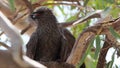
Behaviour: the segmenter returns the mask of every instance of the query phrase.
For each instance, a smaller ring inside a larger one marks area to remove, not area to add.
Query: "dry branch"
[[[12,48],[13,52],[15,50],[16,53],[15,54],[17,53],[17,56],[21,51],[21,49],[20,49],[22,45],[23,42],[21,38],[20,39],[20,35],[16,32],[15,28],[16,30],[15,26],[14,28],[13,26],[9,20],[1,13],[3,12],[0,12],[0,19],[1,23],[0,21],[0,26],[8,37],[9,37],[12,44],[13,50]],[[10,33],[11,33],[11,34],[10,35]],[[16,41],[16,39],[17,39],[17,40]]]
[[[33,8],[31,3],[27,0],[22,0],[25,4],[31,14],[33,12]]]
[[[88,44],[90,41],[88,40],[92,40],[93,37],[95,37],[95,35],[100,34],[104,34],[108,36],[111,35],[108,33],[110,33],[108,28],[111,27],[113,27],[119,34],[120,32],[118,29],[120,29],[118,26],[120,26],[120,18],[110,21],[106,22],[98,23],[95,25],[90,27],[85,30],[83,30],[85,31],[81,33],[76,42],[69,57],[66,62],[71,64],[76,65],[79,61],[79,59],[80,61],[85,52],[88,46]],[[109,37],[109,39],[111,42],[115,42],[112,37]]]
[[[1,11],[0,14],[0,19],[1,23],[0,21],[0,27],[10,39],[10,41],[12,46],[9,48],[8,49],[8,50],[11,55],[13,59],[13,63],[14,62],[21,67],[40,67],[47,68],[41,65],[36,62],[38,64],[34,65],[36,64],[31,64],[31,62],[28,62],[31,60],[25,61],[23,59],[22,47],[23,43],[19,33],[14,29],[16,29],[11,23],[4,15]],[[7,55],[2,55],[5,56]],[[3,56],[2,58],[4,58]]]
[[[8,49],[10,47],[4,43],[5,42],[0,42],[0,45]]]
[[[5,33],[3,31],[2,33],[1,31],[0,36]]]
[[[12,16],[13,14],[13,12],[11,11],[7,1],[5,0],[0,0],[0,10],[8,17]]]
[[[101,18],[101,12],[96,11],[88,15],[86,15],[86,16],[75,21],[68,22],[62,23],[57,24],[61,27],[65,27],[74,26],[78,24],[83,23],[83,22],[93,18]]]
[[[23,34],[31,28],[33,26],[30,24],[20,32],[22,33],[20,34]]]
[[[95,37],[95,33],[94,33],[90,31],[85,31],[83,32],[82,32],[76,41],[76,43],[75,43],[71,53],[69,57],[66,62],[74,65],[78,65],[77,64],[84,54],[86,50],[87,49],[89,44],[92,38],[93,39]]]

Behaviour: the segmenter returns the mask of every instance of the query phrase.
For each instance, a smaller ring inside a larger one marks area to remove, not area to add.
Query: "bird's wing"
[[[29,41],[26,46],[27,49],[26,54],[29,58],[34,59],[36,49],[38,41],[38,38],[37,33],[33,33]]]
[[[60,57],[62,61],[66,61],[71,52],[72,49],[74,44],[75,40],[74,36],[66,29],[62,29],[63,37],[61,39],[61,46],[62,44],[61,48]]]

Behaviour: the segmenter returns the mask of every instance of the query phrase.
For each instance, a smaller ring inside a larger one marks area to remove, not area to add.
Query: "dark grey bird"
[[[26,51],[27,56],[37,61],[55,61],[57,60],[62,61],[66,61],[66,60],[70,53],[72,48],[75,41],[75,39],[67,29],[65,29],[58,27],[57,23],[58,23],[57,19],[56,18],[50,9],[46,7],[40,7],[31,14],[31,18],[34,20],[37,25],[37,27],[35,31],[32,35],[27,45],[27,53]]]
[[[36,32],[33,32],[28,43],[27,44],[27,50],[26,55],[32,59],[37,60],[35,61],[40,61],[45,62],[54,61],[65,62],[68,57],[70,54],[75,41],[75,39],[71,33],[66,29],[61,27],[58,27],[58,22],[55,16],[49,8],[45,7],[41,7],[37,9],[30,15],[33,20],[34,20],[37,25],[37,27],[35,31]]]

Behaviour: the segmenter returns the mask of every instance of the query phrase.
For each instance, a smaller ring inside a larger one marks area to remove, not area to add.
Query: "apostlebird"
[[[75,39],[73,35],[66,29],[58,26],[58,22],[56,18],[51,9],[50,9],[46,7],[41,7],[37,9],[30,15],[33,20],[34,20],[37,25],[35,32],[33,32],[28,43],[27,44],[27,50],[26,55],[32,59],[38,61],[47,62],[52,61],[65,62],[70,54],[75,41]]]

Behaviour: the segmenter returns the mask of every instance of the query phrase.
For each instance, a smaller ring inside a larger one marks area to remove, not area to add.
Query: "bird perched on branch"
[[[57,19],[56,18],[50,9],[46,7],[41,7],[37,9],[30,15],[33,20],[34,20],[37,25],[37,27],[34,33],[32,33],[32,36],[31,36],[29,41],[27,45],[27,50],[26,55],[32,59],[37,60],[35,61],[40,61],[45,62],[54,61],[65,62],[70,54],[75,41],[75,39],[72,35],[68,30],[61,27],[58,27],[57,23],[58,23]]]

